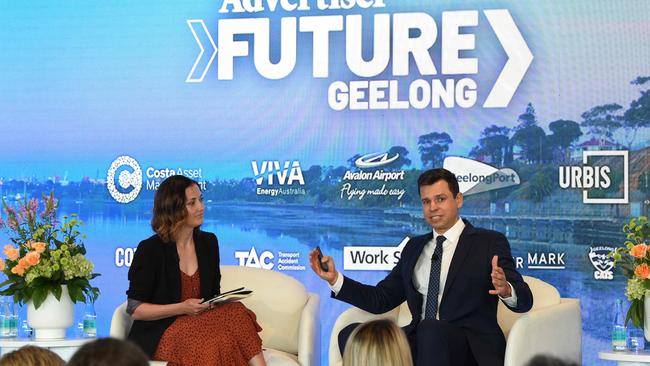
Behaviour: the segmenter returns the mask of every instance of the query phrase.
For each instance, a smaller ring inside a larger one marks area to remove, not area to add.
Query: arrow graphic
[[[508,59],[487,98],[483,105],[486,108],[503,108],[507,106],[518,87],[533,60],[533,56],[510,14],[508,10],[502,9],[496,10],[485,10],[484,12],[497,37],[508,57]]]
[[[192,19],[186,21],[196,41],[200,48],[200,52],[195,61],[193,66],[186,79],[186,82],[191,83],[195,83],[202,82],[217,53],[217,47],[206,27],[202,19]],[[197,29],[203,32],[209,41],[212,51],[206,65],[205,65],[199,78],[195,77],[196,68],[204,57],[205,49],[197,33]]]

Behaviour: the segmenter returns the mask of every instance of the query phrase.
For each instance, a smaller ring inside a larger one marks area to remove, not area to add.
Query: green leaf
[[[48,292],[43,285],[34,289],[33,295],[32,298],[35,308],[38,309],[46,299]]]
[[[62,286],[59,284],[54,284],[53,286],[52,284],[51,290],[54,295],[56,299],[60,301],[62,293]]]

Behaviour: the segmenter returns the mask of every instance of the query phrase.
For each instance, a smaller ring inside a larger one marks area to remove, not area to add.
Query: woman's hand
[[[182,307],[182,313],[186,315],[196,315],[210,308],[210,304],[200,304],[204,300],[202,299],[190,298],[192,299],[188,299],[181,303]]]

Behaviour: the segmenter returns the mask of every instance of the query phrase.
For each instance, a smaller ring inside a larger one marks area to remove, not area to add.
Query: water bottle
[[[96,337],[96,315],[93,302],[89,301],[86,305],[84,314],[83,323],[83,336],[87,338],[92,338]]]
[[[13,337],[17,337],[18,333],[18,324],[19,320],[18,311],[18,306],[12,302],[11,304],[11,308],[12,312],[10,322],[10,336]]]
[[[13,315],[13,303],[7,297],[3,297],[0,306],[0,338],[8,338],[12,336],[11,328],[11,324]]]
[[[622,299],[616,299],[614,311],[614,316],[612,328],[612,346],[614,351],[627,351],[627,330],[625,324],[625,318],[623,314],[622,307]]]

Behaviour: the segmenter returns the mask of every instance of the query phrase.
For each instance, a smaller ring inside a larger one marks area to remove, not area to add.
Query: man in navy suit
[[[425,172],[417,179],[425,222],[432,226],[432,232],[412,238],[404,248],[399,261],[387,276],[375,286],[366,285],[339,274],[331,257],[325,256],[321,259],[329,268],[324,272],[319,265],[316,251],[310,252],[310,264],[315,273],[329,283],[333,297],[369,312],[378,314],[391,310],[406,300],[413,318],[405,328],[416,366],[442,365],[471,365],[490,366],[503,365],[505,349],[505,338],[497,322],[497,307],[499,299],[514,312],[527,312],[532,306],[533,300],[531,291],[515,268],[508,241],[502,233],[474,227],[459,216],[458,210],[462,207],[463,197],[454,174],[444,169],[433,169]],[[357,323],[344,329],[339,335],[341,350]]]

